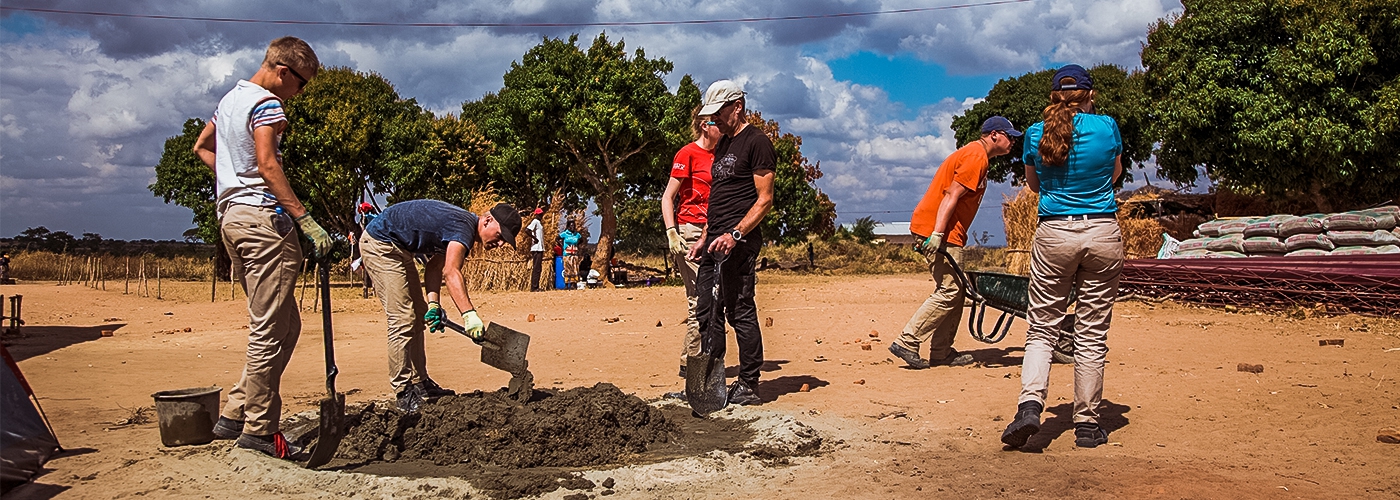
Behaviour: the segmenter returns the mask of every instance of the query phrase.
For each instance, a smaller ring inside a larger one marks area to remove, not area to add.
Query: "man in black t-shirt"
[[[763,359],[763,347],[755,301],[755,265],[762,242],[759,224],[773,205],[775,154],[771,140],[760,130],[747,124],[745,93],[737,83],[722,79],[711,85],[705,94],[700,115],[713,115],[717,126],[723,134],[714,151],[707,228],[701,244],[692,248],[690,258],[700,260],[696,286],[700,290],[714,290],[717,279],[720,286],[718,293],[700,293],[697,301],[696,314],[702,335],[702,351],[723,360],[725,348],[725,318],[734,329],[739,350],[740,370],[738,380],[728,389],[728,403],[754,406],[761,401],[756,392]]]

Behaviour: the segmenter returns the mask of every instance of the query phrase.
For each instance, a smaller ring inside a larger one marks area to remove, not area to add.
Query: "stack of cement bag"
[[[1378,208],[1333,214],[1314,214],[1302,216],[1276,215],[1260,218],[1233,218],[1212,220],[1199,225],[1192,239],[1179,242],[1168,258],[1273,257],[1381,254],[1400,254],[1400,228],[1396,228],[1400,215],[1400,206],[1386,206]]]

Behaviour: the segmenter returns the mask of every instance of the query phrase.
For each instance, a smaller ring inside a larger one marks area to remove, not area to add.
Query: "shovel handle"
[[[446,328],[467,337],[477,344],[483,344],[480,340],[473,338],[466,333],[466,329],[462,326],[457,324],[449,319],[443,318],[442,323]]]
[[[329,265],[321,262],[318,266],[318,278],[322,305],[323,339],[325,354],[325,361],[327,378],[326,385],[328,393],[331,398],[336,398],[335,381],[338,371],[334,359],[333,333],[330,300],[330,288]]]

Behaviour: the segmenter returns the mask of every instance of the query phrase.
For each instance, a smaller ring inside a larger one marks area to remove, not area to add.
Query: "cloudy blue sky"
[[[6,0],[0,13],[0,236],[10,237],[31,226],[118,238],[177,238],[192,225],[187,209],[164,204],[147,190],[165,139],[177,134],[187,117],[208,117],[222,95],[237,81],[254,73],[269,40],[286,34],[305,38],[325,64],[381,73],[401,92],[439,113],[459,111],[461,103],[498,89],[510,64],[543,37],[577,33],[586,41],[605,28],[458,28],[321,26],[127,18],[15,11],[25,7],[76,11],[267,20],[414,23],[557,23],[723,19],[876,11],[975,4],[988,0],[820,0],[779,2],[663,0],[519,0],[515,1],[371,0],[281,2],[265,0],[196,0],[188,1]],[[753,108],[804,138],[804,153],[821,164],[825,177],[817,183],[836,203],[841,223],[868,215],[884,221],[905,221],[941,161],[956,148],[950,119],[978,101],[998,79],[1072,62],[1089,65],[1105,62],[1136,68],[1149,23],[1182,9],[1177,0],[1032,0],[924,12],[812,20],[606,28],[610,36],[675,62],[671,85],[688,73],[703,85],[727,77],[745,84]],[[998,205],[1008,186],[992,186],[975,229],[1002,240]]]

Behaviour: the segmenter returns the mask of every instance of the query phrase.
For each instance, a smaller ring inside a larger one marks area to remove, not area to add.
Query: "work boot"
[[[1025,445],[1028,439],[1039,431],[1041,422],[1040,415],[1043,411],[1043,404],[1036,401],[1027,401],[1019,404],[1016,416],[1003,433],[1000,441],[1013,448],[1020,448]]]
[[[761,404],[761,400],[756,393],[756,391],[747,384],[741,381],[736,381],[729,387],[728,398],[728,403],[744,406],[757,405]]]
[[[972,354],[962,353],[951,349],[949,355],[939,360],[929,360],[928,364],[931,366],[947,366],[954,367],[971,365],[974,361]]]
[[[1076,438],[1075,443],[1077,447],[1084,448],[1093,448],[1107,443],[1107,433],[1096,423],[1085,422],[1083,423],[1077,423],[1075,433]]]
[[[687,397],[685,391],[683,390],[681,391],[668,392],[663,395],[663,399],[676,399],[682,401],[687,401]]]
[[[234,443],[237,447],[261,452],[274,458],[289,460],[302,460],[302,448],[286,440],[282,434],[279,432],[269,436],[258,436],[247,434],[241,434]]]
[[[212,429],[216,439],[226,440],[230,440],[239,438],[244,427],[244,422],[230,419],[226,417],[220,416]]]
[[[419,390],[413,386],[409,386],[397,394],[397,406],[400,411],[410,415],[417,414],[421,406],[426,403]]]
[[[443,388],[430,378],[424,377],[422,381],[417,385],[420,390],[420,395],[427,401],[435,401],[440,398],[446,396],[452,396],[456,395],[455,391]]]
[[[888,349],[894,355],[905,361],[908,366],[913,369],[924,369],[929,367],[929,363],[921,358],[918,353],[907,348],[896,342],[891,342]]]

